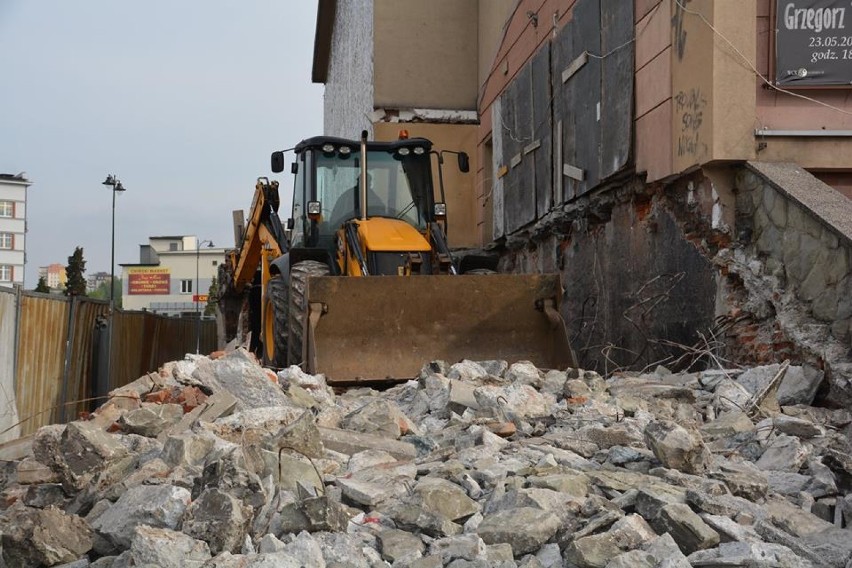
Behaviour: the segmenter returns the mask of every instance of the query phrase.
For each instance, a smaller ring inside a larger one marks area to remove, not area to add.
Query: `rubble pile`
[[[20,460],[0,462],[2,558],[7,566],[130,567],[387,567],[404,568],[523,567],[527,568],[852,567],[852,454],[848,437],[852,416],[848,410],[810,406],[823,379],[821,371],[786,365],[673,374],[662,368],[646,374],[622,372],[609,377],[578,369],[545,371],[525,362],[434,362],[425,366],[417,379],[380,391],[362,387],[335,393],[321,376],[306,375],[294,366],[276,374],[260,367],[247,351],[237,350],[218,358],[189,356],[112,393],[109,401],[84,420],[41,428],[33,438],[31,454]]]

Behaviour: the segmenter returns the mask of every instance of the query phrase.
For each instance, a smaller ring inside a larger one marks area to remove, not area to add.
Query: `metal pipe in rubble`
[[[367,130],[363,130],[361,134],[361,139],[360,154],[361,158],[360,163],[361,168],[360,175],[360,198],[359,202],[360,210],[360,219],[365,222],[367,218],[367,138],[368,134]]]

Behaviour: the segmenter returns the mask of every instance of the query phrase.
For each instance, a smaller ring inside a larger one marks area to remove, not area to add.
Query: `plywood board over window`
[[[495,189],[502,189],[502,204],[495,198],[494,220],[496,233],[501,222],[505,223],[505,232],[510,234],[544,216],[555,207],[580,197],[629,166],[632,160],[634,27],[633,2],[603,2],[599,0],[580,0],[575,4],[571,19],[552,41],[547,42],[517,75],[495,102],[493,116],[494,154],[498,179]]]

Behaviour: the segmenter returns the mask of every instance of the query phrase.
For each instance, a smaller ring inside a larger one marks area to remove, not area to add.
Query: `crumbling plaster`
[[[372,125],[368,117],[373,110],[373,2],[369,0],[338,0],[329,62],[328,76],[324,96],[324,134],[353,139],[359,137],[362,130],[367,130],[372,138]]]

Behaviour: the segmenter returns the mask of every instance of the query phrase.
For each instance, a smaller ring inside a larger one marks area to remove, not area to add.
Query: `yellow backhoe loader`
[[[288,239],[277,217],[278,201],[277,183],[260,178],[242,245],[226,263],[222,289],[225,296],[243,291],[252,279],[258,293],[248,306],[255,315],[253,329],[265,362],[273,366],[300,365],[309,373],[323,372],[332,384],[413,378],[428,360],[528,360],[543,368],[564,368],[576,365],[558,309],[563,292],[558,274],[531,275],[497,274],[483,257],[469,257],[457,263],[446,242],[443,175],[439,175],[441,201],[435,200],[431,160],[437,160],[440,174],[445,152],[434,151],[429,140],[404,136],[393,142],[368,141],[366,131],[359,141],[323,136],[301,141],[293,150],[294,192]],[[272,153],[272,171],[283,172],[286,151]],[[467,154],[454,152],[462,173],[469,170]]]

